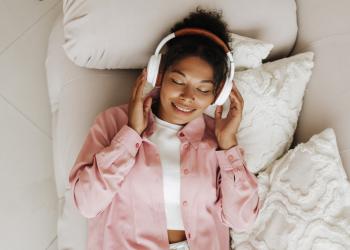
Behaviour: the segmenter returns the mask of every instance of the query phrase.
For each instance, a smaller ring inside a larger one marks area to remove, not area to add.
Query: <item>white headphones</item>
[[[202,35],[208,37],[219,45],[223,48],[227,56],[227,64],[229,67],[229,73],[224,84],[218,87],[217,93],[215,97],[215,101],[213,105],[220,105],[224,104],[226,100],[229,96],[233,86],[233,82],[234,70],[235,66],[233,61],[233,57],[231,52],[227,45],[217,36],[207,30],[199,28],[184,28],[168,35],[164,38],[160,42],[156,49],[155,54],[150,57],[147,67],[147,81],[154,87],[158,86],[156,85],[161,83],[157,82],[158,77],[158,73],[161,63],[162,54],[159,53],[161,49],[167,41],[180,36],[197,34]]]

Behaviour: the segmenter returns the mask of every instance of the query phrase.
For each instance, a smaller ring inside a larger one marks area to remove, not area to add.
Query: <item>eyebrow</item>
[[[173,72],[178,73],[185,77],[187,76],[182,72],[179,70],[175,69],[170,72]],[[201,83],[210,83],[214,84],[215,83],[211,80],[202,80]]]

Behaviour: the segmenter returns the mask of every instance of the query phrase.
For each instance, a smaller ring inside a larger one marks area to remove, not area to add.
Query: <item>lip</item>
[[[192,109],[181,105],[176,104],[175,106],[175,103],[171,103],[173,108],[174,108],[175,111],[179,113],[189,115],[187,114],[192,114],[195,110],[196,109]],[[191,111],[187,112],[181,110],[176,107],[177,106],[181,108],[188,109],[192,110]]]

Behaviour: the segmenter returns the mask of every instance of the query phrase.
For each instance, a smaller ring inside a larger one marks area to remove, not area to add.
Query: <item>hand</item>
[[[215,114],[215,133],[220,149],[228,149],[236,145],[237,145],[237,141],[236,136],[237,131],[242,118],[242,114],[244,103],[244,101],[235,84],[234,84],[229,97],[231,102],[229,111],[226,118],[222,118],[223,105],[221,105],[216,107]]]
[[[144,130],[147,126],[148,122],[148,113],[151,107],[152,101],[152,97],[149,97],[144,100],[142,96],[143,91],[146,80],[147,70],[143,69],[142,73],[138,77],[133,88],[132,95],[129,101],[128,112],[128,125],[136,131],[140,135]]]

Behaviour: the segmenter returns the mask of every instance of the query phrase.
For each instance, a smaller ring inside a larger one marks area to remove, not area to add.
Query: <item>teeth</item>
[[[175,104],[173,105],[177,106],[175,107],[184,112],[191,112],[192,110],[191,109],[187,109],[180,107]]]

